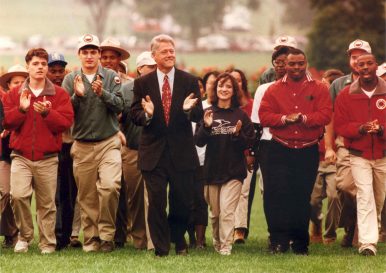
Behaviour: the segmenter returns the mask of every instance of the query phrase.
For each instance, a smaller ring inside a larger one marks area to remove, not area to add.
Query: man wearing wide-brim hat
[[[121,47],[121,45],[119,41],[113,38],[107,38],[101,43],[100,48],[101,52],[101,56],[100,60],[103,67],[112,69],[113,70],[118,73],[121,79],[121,82],[124,82],[130,79],[129,78],[125,73],[119,72],[119,66],[120,62],[129,58],[130,57],[130,53],[128,51]]]

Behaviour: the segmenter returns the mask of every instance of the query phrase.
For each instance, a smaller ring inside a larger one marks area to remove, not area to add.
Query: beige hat
[[[92,34],[86,34],[81,37],[80,38],[78,44],[78,50],[86,46],[95,46],[99,48],[100,44],[98,37]]]
[[[376,72],[376,74],[379,78],[380,77],[386,73],[386,62],[378,66],[378,68]]]
[[[15,76],[21,76],[28,77],[29,74],[28,73],[26,68],[25,67],[18,64],[19,65],[15,65],[9,68],[7,73],[3,74],[0,78],[0,85],[6,90],[8,89],[7,82],[9,82],[10,79]]]
[[[138,68],[142,66],[147,65],[151,66],[152,65],[156,65],[156,63],[152,56],[150,51],[145,51],[143,52],[137,56],[136,61],[136,67]]]
[[[129,58],[130,57],[130,53],[126,50],[122,48],[119,41],[113,38],[107,38],[101,43],[100,47],[101,51],[106,50],[112,50],[118,52],[121,56],[121,60],[125,60]]]
[[[368,53],[371,53],[371,48],[368,42],[363,40],[358,39],[350,43],[349,47],[347,51],[349,54],[352,50],[357,49],[362,50]]]
[[[275,40],[274,49],[276,50],[278,47],[283,46],[295,48],[297,48],[297,42],[295,38],[291,36],[283,35],[285,36],[280,36]]]

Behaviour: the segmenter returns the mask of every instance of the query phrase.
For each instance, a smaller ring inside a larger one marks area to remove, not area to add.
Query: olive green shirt
[[[70,74],[66,75],[61,86],[70,94],[75,116],[74,125],[72,130],[72,134],[75,140],[86,141],[100,141],[106,139],[115,134],[119,131],[119,125],[117,116],[123,109],[124,103],[121,91],[121,81],[117,73],[110,69],[104,68],[100,65],[94,77],[95,81],[98,74],[102,81],[102,94],[100,97],[95,94],[92,88],[91,84],[81,70],[71,72]],[[74,80],[76,75],[81,75],[85,89],[85,95],[82,97],[76,95],[74,91]]]

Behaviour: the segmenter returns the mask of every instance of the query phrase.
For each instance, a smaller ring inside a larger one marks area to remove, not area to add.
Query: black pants
[[[194,190],[194,203],[192,215],[191,219],[191,223],[189,223],[193,226],[198,225],[208,226],[208,205],[206,202],[204,195],[205,178],[204,175],[203,166],[200,166],[196,171],[195,175]]]
[[[76,201],[77,193],[77,188],[73,174],[73,161],[70,155],[70,152],[72,144],[67,143],[63,143],[61,151],[59,155],[58,176],[58,182],[56,196],[55,201],[57,209],[56,224],[55,229],[55,233],[57,240],[57,247],[60,248],[67,246],[69,244],[72,231],[72,226],[74,214],[74,209]]]
[[[127,193],[126,188],[127,190],[126,182],[123,177],[123,175],[122,174],[121,183],[120,193],[119,197],[117,213],[116,218],[116,230],[114,238],[115,243],[120,243],[124,244],[126,242],[128,230],[127,228],[128,224],[128,208]]]
[[[263,173],[264,193],[264,210],[270,235],[271,245],[281,244],[285,247],[289,247],[289,241],[293,240],[292,247],[295,252],[303,252],[308,250],[309,238],[308,230],[310,217],[310,198],[316,177],[319,161],[318,146],[316,145],[300,149],[292,149],[284,146],[272,140],[267,147],[263,147],[260,156],[263,160],[260,164]]]
[[[154,170],[150,171],[142,171],[148,193],[149,204],[148,213],[148,222],[150,234],[155,250],[155,255],[168,255],[170,248],[170,242],[176,243],[176,251],[183,249],[187,247],[185,242],[184,235],[187,230],[193,208],[194,200],[194,170],[181,172],[175,169],[168,150],[166,148]],[[166,213],[167,201],[167,187],[169,183],[169,214]]]

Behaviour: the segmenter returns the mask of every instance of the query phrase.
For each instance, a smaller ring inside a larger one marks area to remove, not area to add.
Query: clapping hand
[[[366,134],[364,133],[374,134],[378,133],[381,129],[381,128],[377,119],[374,120],[361,125],[359,130],[360,130],[361,133]]]
[[[96,79],[96,80],[92,82],[92,88],[94,92],[97,96],[101,96],[102,94],[102,84],[103,84],[101,79],[99,74],[98,76],[97,74]]]
[[[187,97],[185,99],[183,105],[183,109],[184,111],[188,111],[192,109],[197,103],[198,102],[198,98],[194,98],[194,93],[192,93]]]
[[[238,136],[242,126],[242,124],[241,120],[238,120],[235,127],[234,131],[234,135],[237,136]]]
[[[27,112],[30,106],[31,100],[31,95],[28,91],[28,89],[24,89],[21,94],[20,96],[19,105],[20,103],[19,107],[22,111]]]
[[[291,114],[286,116],[285,122],[288,124],[293,124],[301,121],[302,114],[300,113],[293,113]]]
[[[150,119],[153,115],[154,111],[154,105],[150,98],[151,97],[147,95],[146,98],[142,98],[141,104],[143,108],[143,109]]]
[[[43,115],[47,115],[51,108],[51,102],[47,100],[46,101],[46,96],[43,96],[43,101],[38,101],[34,102],[33,106],[35,111],[40,114]]]
[[[74,79],[74,91],[77,96],[82,97],[85,95],[85,89],[83,81],[81,76],[80,75],[76,75]]]
[[[203,122],[204,120],[204,126],[207,127],[211,127],[213,122],[213,114],[212,110],[206,110],[204,113]]]

